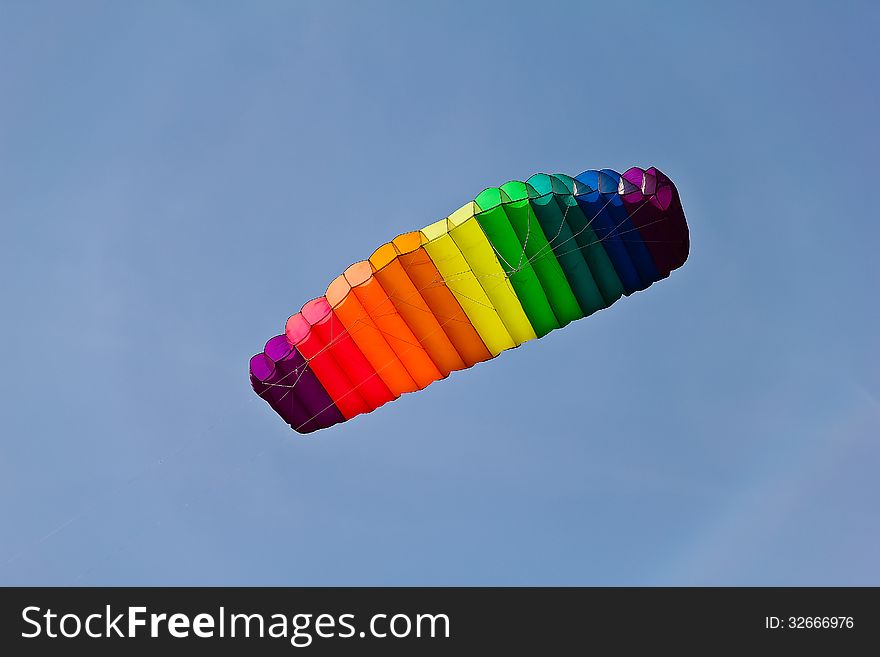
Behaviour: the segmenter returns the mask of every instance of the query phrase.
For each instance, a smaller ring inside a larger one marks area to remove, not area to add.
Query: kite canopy
[[[486,190],[447,217],[382,245],[366,260],[351,265],[329,285],[324,295],[307,302],[287,320],[283,334],[272,337],[250,363],[251,386],[296,432],[307,433],[342,422],[432,383],[593,313],[664,278],[686,261],[689,250],[688,228],[678,193],[672,182],[656,168],[633,168],[621,174],[609,169],[586,171],[573,178],[562,174],[535,174],[525,182],[513,181]]]

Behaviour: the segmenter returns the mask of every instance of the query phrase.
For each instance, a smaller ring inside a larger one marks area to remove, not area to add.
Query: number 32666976
[[[833,616],[829,617],[825,616],[790,616],[787,619],[768,615],[765,619],[765,627],[768,629],[780,629],[784,628],[795,629],[851,629],[855,626],[853,617],[847,616]]]

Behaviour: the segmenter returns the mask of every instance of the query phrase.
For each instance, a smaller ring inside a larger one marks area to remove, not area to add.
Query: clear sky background
[[[3,306],[0,328],[0,584],[532,585],[880,584],[880,336],[877,193],[880,97],[877,3],[531,2],[527,3],[33,2],[0,1],[0,272]],[[304,301],[318,295],[332,278],[385,240],[445,216],[485,188],[532,173],[657,165],[678,184],[691,228],[692,256],[672,277],[599,313],[356,420],[305,439],[291,431],[249,388],[246,362]]]

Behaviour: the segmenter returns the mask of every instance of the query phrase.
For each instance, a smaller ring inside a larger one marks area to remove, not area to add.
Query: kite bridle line
[[[573,204],[566,203],[557,233],[533,255],[527,258],[527,247],[533,220],[537,221],[530,203],[527,204],[529,213],[526,233],[517,267],[513,268],[487,237],[487,240],[498,258],[511,270],[500,275],[496,273],[482,273],[472,270],[468,270],[433,280],[429,284],[416,289],[406,297],[399,296],[396,289],[386,292],[386,298],[371,309],[376,311],[387,302],[392,303],[389,313],[365,312],[365,317],[356,319],[347,327],[343,325],[343,329],[340,335],[334,337],[335,321],[330,321],[331,339],[313,355],[304,359],[304,363],[295,367],[293,371],[286,374],[278,381],[272,383],[260,382],[267,387],[282,387],[286,389],[278,401],[282,400],[294,389],[308,369],[310,362],[331,348],[338,342],[367,328],[372,328],[377,330],[385,336],[401,341],[408,345],[402,352],[397,352],[384,364],[377,368],[369,375],[322,409],[294,428],[298,431],[322,414],[335,406],[337,402],[351,394],[412,350],[418,348],[424,348],[422,344],[414,343],[406,339],[392,334],[379,327],[373,318],[391,315],[397,312],[393,305],[395,301],[405,303],[424,312],[424,308],[408,301],[409,298],[436,284],[454,282],[455,276],[468,275],[472,276],[477,280],[500,277],[509,282],[510,277],[522,270],[526,265],[530,265],[552,251],[557,258],[566,254],[584,250],[613,237],[618,239],[622,235],[638,230],[638,226],[617,233],[623,223],[629,220],[658,194],[656,189],[653,194],[646,196],[645,200],[631,213],[627,211],[623,219],[602,237],[562,253],[557,253],[553,250],[575,239],[592,226],[594,222],[613,200],[614,193],[610,194],[608,199],[602,207],[575,233],[558,243],[555,242],[560,236],[565,225],[568,213]],[[426,338],[435,333],[452,321],[466,321],[454,314],[423,335],[422,339]],[[463,298],[492,310],[496,310],[495,306],[474,298],[455,290],[454,296]],[[292,384],[285,384],[281,382],[293,374],[297,374],[296,378]],[[641,228],[668,219],[664,214],[661,218],[644,224]],[[329,313],[325,317],[330,316],[333,311],[332,306]],[[556,192],[547,192],[556,197]],[[296,345],[291,344],[291,349],[295,349]],[[347,294],[353,293],[351,289]],[[621,195],[618,190],[617,195]],[[548,246],[551,251],[547,251]],[[563,194],[558,196],[567,196]]]

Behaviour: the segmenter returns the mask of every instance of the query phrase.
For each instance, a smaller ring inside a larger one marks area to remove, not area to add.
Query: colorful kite
[[[284,334],[273,337],[249,363],[252,388],[295,430],[304,434],[342,422],[432,383],[593,313],[664,278],[686,261],[689,249],[688,228],[676,187],[663,173],[653,168],[632,168],[621,175],[609,169],[587,171],[574,178],[560,174],[535,174],[525,182],[513,181],[488,189],[446,218],[381,245],[368,259],[354,264],[329,284],[325,294],[312,300],[287,320]]]

